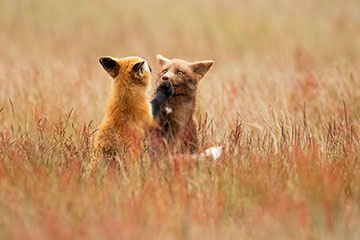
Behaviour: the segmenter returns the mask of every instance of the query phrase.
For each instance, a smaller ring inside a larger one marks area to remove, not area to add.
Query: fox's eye
[[[183,72],[182,71],[178,71],[177,74],[179,75],[183,75]]]
[[[163,70],[162,72],[163,74],[167,73],[167,70]]]

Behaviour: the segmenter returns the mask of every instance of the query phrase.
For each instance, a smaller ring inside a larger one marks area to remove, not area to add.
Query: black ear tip
[[[115,60],[111,59],[113,58],[107,57],[103,57],[99,58],[99,61],[101,65],[105,68],[109,69],[115,67],[116,63]]]
[[[144,59],[143,61],[136,63],[133,67],[133,71],[136,72],[140,71],[140,70],[143,66],[145,63]]]
[[[103,59],[101,58],[100,57],[99,62],[104,68],[103,62]]]

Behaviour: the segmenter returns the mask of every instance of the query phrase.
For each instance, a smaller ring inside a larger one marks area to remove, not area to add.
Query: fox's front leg
[[[169,81],[165,81],[160,84],[156,91],[156,95],[152,101],[151,100],[152,114],[155,119],[159,114],[162,108],[165,104],[168,99],[173,93],[173,89],[172,85]]]

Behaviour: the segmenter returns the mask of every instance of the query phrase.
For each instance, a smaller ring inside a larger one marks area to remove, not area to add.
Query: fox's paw
[[[152,109],[152,113],[154,117],[157,117],[159,114],[162,108],[165,104],[167,100],[173,93],[173,88],[171,83],[167,81],[168,82],[162,82],[157,89],[155,98],[151,101]]]

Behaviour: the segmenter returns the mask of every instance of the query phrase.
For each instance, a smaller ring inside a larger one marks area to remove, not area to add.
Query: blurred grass
[[[0,117],[0,239],[358,239],[360,226],[359,152],[360,74],[360,3],[356,0],[273,0],[238,1],[232,0],[155,1],[37,0],[2,0],[0,4]],[[111,84],[109,79],[96,60],[103,55],[119,56],[136,55],[146,58],[155,70],[155,55],[159,53],[170,58],[182,58],[190,61],[212,59],[216,63],[201,82],[198,94],[202,110],[209,117],[200,119],[201,149],[218,144],[225,147],[224,155],[217,161],[188,159],[184,156],[172,156],[153,162],[145,152],[143,158],[128,162],[118,169],[102,166],[88,180],[81,177],[91,155],[92,134],[103,115],[105,101]]]

